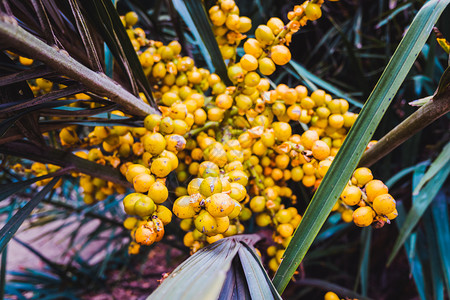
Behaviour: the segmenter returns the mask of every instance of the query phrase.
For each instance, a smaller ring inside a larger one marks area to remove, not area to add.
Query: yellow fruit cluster
[[[252,24],[250,18],[243,16],[239,16],[239,9],[234,0],[221,0],[209,9],[209,15],[211,22],[213,25],[213,30],[223,58],[225,60],[235,61],[236,57],[236,49],[239,44],[246,36],[242,34],[251,29]]]
[[[376,222],[375,226],[380,227],[389,222],[397,217],[398,213],[396,209],[396,203],[394,199],[388,192],[387,186],[381,180],[374,180],[370,169],[362,167],[355,170],[351,179],[340,196],[340,198],[333,209],[340,212],[343,220],[347,222],[353,221],[357,226],[364,227]],[[350,207],[356,205],[360,206],[353,211]]]
[[[132,239],[129,250],[132,254],[138,253],[141,245],[149,245],[162,239],[165,225],[171,222],[173,213],[181,219],[179,226],[185,231],[184,244],[194,252],[205,245],[225,237],[245,232],[247,224],[253,222],[259,227],[272,227],[274,244],[266,251],[271,258],[268,266],[275,271],[281,261],[281,257],[302,217],[294,206],[297,199],[288,185],[289,182],[299,182],[314,191],[320,184],[358,115],[349,111],[349,103],[343,99],[334,99],[324,91],[319,89],[310,93],[305,86],[297,85],[293,89],[282,83],[272,90],[268,80],[259,76],[273,74],[276,65],[287,64],[291,56],[287,46],[292,35],[309,20],[320,18],[322,1],[306,1],[288,14],[289,23],[285,25],[280,19],[273,18],[256,29],[254,38],[247,39],[244,45],[245,54],[239,62],[235,63],[236,47],[252,25],[248,18],[239,16],[239,10],[233,0],[220,0],[208,12],[224,58],[228,60],[228,75],[234,85],[227,87],[218,75],[196,66],[191,58],[181,56],[181,45],[174,40],[167,45],[147,39],[142,29],[133,27],[138,21],[137,15],[131,11],[122,18],[153,90],[162,115],[149,115],[144,120],[144,127],[98,126],[84,138],[79,138],[74,127],[68,127],[60,131],[61,144],[74,148],[87,148],[91,150],[75,152],[80,156],[100,164],[107,164],[119,169],[135,190],[123,198],[124,211],[130,216],[124,221],[124,227],[130,230]],[[396,217],[395,202],[381,181],[374,179],[369,169],[361,168],[356,170],[335,207],[345,222],[354,221],[357,226],[369,226],[375,221],[380,225]],[[80,181],[84,191],[86,204],[100,201],[113,193],[125,193],[124,188],[99,179],[83,176]],[[177,197],[173,204],[169,200],[169,190],[165,184],[178,181],[174,193]],[[173,170],[177,176],[165,180]],[[114,115],[125,116],[121,111],[113,111]],[[353,212],[350,206],[360,206]]]

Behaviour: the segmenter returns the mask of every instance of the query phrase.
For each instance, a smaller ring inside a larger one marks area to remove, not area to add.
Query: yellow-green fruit
[[[275,36],[272,30],[268,26],[264,25],[259,25],[255,31],[255,36],[258,41],[263,43],[268,44],[272,43],[275,38]]]
[[[134,26],[138,21],[138,16],[136,12],[131,11],[125,14],[125,21],[127,26],[130,27]]]
[[[210,235],[215,232],[217,228],[217,224],[216,220],[210,213],[205,210],[204,210],[200,212],[200,213],[194,220],[194,224],[197,230],[205,234]]]
[[[155,215],[162,221],[164,225],[166,225],[170,223],[172,219],[172,214],[171,210],[166,207],[162,205],[157,205],[157,208],[155,213],[153,214]]]
[[[189,219],[194,217],[196,213],[194,209],[190,204],[191,198],[188,196],[183,196],[176,199],[173,205],[172,211],[178,218],[185,219]]]
[[[126,178],[131,184],[133,181],[134,177],[142,173],[150,174],[149,169],[142,165],[138,164],[130,164],[132,165],[128,166],[126,173]]]
[[[160,204],[167,200],[168,196],[168,190],[166,186],[162,183],[158,181],[150,185],[148,191],[148,195],[155,203]]]
[[[135,215],[136,213],[134,210],[134,206],[139,199],[144,195],[137,193],[132,193],[128,195],[123,199],[123,207],[125,211],[128,215]]]
[[[365,206],[366,207],[360,207],[356,209],[353,213],[353,220],[356,225],[360,227],[365,227],[371,225],[373,221],[373,214],[374,214],[373,210],[369,207]]]
[[[193,178],[189,183],[187,189],[188,194],[191,195],[198,193],[199,193],[201,183],[202,183],[204,179],[202,178]]]
[[[170,161],[169,158],[157,158],[152,162],[151,167],[151,172],[155,175],[160,178],[166,177],[172,170],[172,166]]]
[[[228,215],[229,219],[233,219],[237,218],[240,214],[242,210],[242,208],[241,204],[237,201],[233,199],[234,205],[233,211]]]
[[[266,199],[262,196],[255,196],[257,197],[253,197],[250,201],[250,209],[254,212],[263,212],[266,206]]]
[[[257,226],[261,227],[265,227],[269,225],[270,224],[272,220],[270,216],[266,213],[261,213],[256,216],[255,221],[257,225]]]
[[[199,192],[205,197],[209,197],[214,194],[223,192],[222,191],[222,185],[221,180],[217,177],[206,177],[201,183],[199,187]]]
[[[247,192],[244,186],[239,183],[233,182],[234,183],[230,183],[231,188],[230,197],[239,202],[245,199],[245,197],[247,194]]]
[[[352,181],[353,183],[358,185],[360,187],[364,186],[367,183],[373,179],[373,176],[371,170],[365,167],[361,167],[361,168],[356,169],[353,174]]]
[[[229,215],[233,212],[235,205],[235,204],[233,200],[228,194],[222,193],[217,193],[212,195],[204,202],[206,202],[205,207],[208,212],[214,217],[219,217],[217,218],[224,217]]]
[[[145,151],[149,152],[152,156],[156,156],[162,153],[162,152],[166,147],[167,143],[166,140],[162,134],[155,132],[145,137],[143,142]]]
[[[124,227],[128,230],[132,230],[137,224],[137,218],[133,217],[129,217],[125,219],[123,223]]]
[[[272,59],[267,57],[265,57],[259,60],[259,71],[264,75],[268,76],[274,73],[276,69],[276,67]]]
[[[162,118],[160,115],[152,114],[150,115],[148,115],[144,120],[144,126],[147,130],[152,131],[159,125]]]
[[[239,170],[236,170],[228,173],[229,181],[232,183],[238,183],[245,187],[248,183],[248,177],[244,172]]]
[[[246,221],[250,219],[252,215],[252,211],[249,208],[245,207],[244,207],[241,212],[239,216],[239,220],[244,221]]]
[[[286,209],[280,209],[275,215],[276,220],[280,223],[289,223],[291,220],[293,216],[290,210]]]
[[[180,222],[180,227],[183,231],[187,231],[191,230],[192,225],[193,221],[192,219],[182,219]]]
[[[142,195],[139,200],[135,202],[134,209],[135,213],[141,217],[149,216],[154,212],[156,208],[154,203],[153,200],[148,197],[144,195]]]
[[[229,217],[225,216],[226,217],[215,217],[215,218],[217,225],[216,232],[220,234],[226,232],[230,224],[230,220]]]
[[[395,211],[396,207],[396,202],[393,197],[389,194],[384,194],[376,197],[373,202],[373,208],[378,215],[387,215]]]
[[[258,67],[258,60],[253,55],[249,54],[246,54],[241,58],[240,63],[242,68],[246,71],[253,71],[257,69]]]
[[[309,2],[305,9],[305,14],[308,19],[312,21],[319,19],[322,15],[322,13],[320,5],[313,3]]]

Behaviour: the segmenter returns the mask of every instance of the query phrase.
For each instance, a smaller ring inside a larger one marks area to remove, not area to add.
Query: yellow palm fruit
[[[244,79],[244,71],[242,67],[238,64],[232,65],[234,66],[229,67],[227,72],[228,76],[232,82],[236,84],[237,83],[242,82]]]
[[[275,36],[272,30],[268,26],[264,25],[259,25],[255,31],[255,38],[261,43],[266,44],[270,44],[274,41],[275,37]]]
[[[243,16],[242,15],[239,19],[239,23],[238,30],[240,33],[244,33],[250,30],[252,26],[252,23],[250,18]]]
[[[194,224],[197,230],[202,233],[209,235],[214,235],[215,231],[217,228],[217,222],[215,218],[208,212],[206,210],[202,210],[199,214],[194,220]]]
[[[233,99],[230,95],[226,94],[221,94],[217,96],[215,102],[216,106],[222,109],[228,109],[232,107],[233,103]]]
[[[265,58],[260,59],[258,63],[259,63],[259,71],[264,75],[268,76],[274,73],[276,69],[276,67],[272,59],[267,57],[263,57]]]
[[[138,192],[143,193],[147,192],[154,181],[155,183],[155,179],[153,176],[146,173],[140,173],[133,178],[133,185],[134,189]]]
[[[223,120],[224,116],[224,110],[220,108],[216,107],[213,107],[209,109],[207,113],[207,116],[210,121],[214,121],[218,122]]]
[[[258,67],[258,62],[257,58],[250,54],[246,54],[241,58],[240,63],[242,68],[246,71],[253,71],[257,69]]]
[[[141,217],[144,217],[149,216],[154,212],[156,208],[155,204],[152,199],[144,195],[142,195],[136,202],[134,206],[134,212]]]
[[[32,65],[34,61],[33,60],[33,59],[28,58],[21,56],[19,57],[19,61],[22,65],[27,66],[28,66]]]
[[[168,196],[168,190],[166,186],[162,183],[158,181],[152,183],[149,187],[148,191],[148,195],[156,204],[160,204],[167,200]]]
[[[74,128],[70,127],[65,127],[67,128],[63,128],[59,134],[59,136],[63,145],[72,145],[78,142],[79,140],[78,136]]]
[[[158,158],[153,161],[151,165],[151,172],[156,176],[160,178],[166,177],[172,170],[172,168],[171,161],[167,158],[161,157],[163,158]]]
[[[319,136],[317,132],[313,130],[308,130],[304,132],[301,137],[301,144],[302,144],[304,148],[309,150],[312,149],[313,146],[315,142],[319,140]]]
[[[182,196],[178,198],[177,198],[174,203],[172,209],[173,212],[178,218],[183,219],[189,219],[194,217],[196,213],[194,207],[190,205],[191,197],[189,196]]]
[[[389,194],[384,194],[377,196],[373,201],[373,208],[378,215],[386,215],[390,214],[395,211],[396,207],[396,202],[393,197]]]
[[[388,194],[388,189],[387,187],[382,181],[378,180],[370,180],[365,186],[365,190],[367,197],[368,202],[373,202],[376,197],[380,195],[387,194]]]
[[[153,133],[151,133],[151,134],[144,137],[143,143],[145,151],[146,151],[151,154],[151,155],[156,156],[162,153],[162,152],[166,147],[167,143],[166,140],[163,135],[157,132]]]
[[[356,209],[353,213],[352,217],[355,224],[360,227],[365,227],[371,225],[373,221],[374,214],[373,210],[370,207],[366,206],[364,207],[360,207]]]
[[[293,226],[291,224],[287,223],[288,224],[279,224],[277,227],[277,231],[283,238],[289,237],[293,234],[294,230]]]
[[[373,176],[371,170],[365,167],[363,167],[356,169],[354,172],[351,180],[353,184],[357,185],[360,187],[362,187],[367,183],[373,179]]]
[[[284,122],[276,122],[272,124],[273,126],[275,136],[277,140],[282,142],[286,141],[291,137],[292,133],[292,129],[290,125],[288,123]]]
[[[362,193],[360,189],[356,186],[350,185],[351,186],[346,186],[340,197],[344,203],[350,206],[352,206],[356,205],[361,201]]]
[[[311,149],[312,153],[314,157],[315,158],[320,161],[326,159],[330,154],[330,148],[327,144],[327,143],[321,140],[316,140],[318,141],[315,141]]]
[[[268,20],[267,25],[272,31],[274,35],[278,35],[284,28],[284,24],[282,20],[276,17],[273,17]]]
[[[330,291],[326,293],[324,297],[324,300],[340,300],[340,298],[333,292]],[[333,1],[335,0],[331,0],[329,1]]]
[[[232,213],[235,207],[235,204],[233,200],[228,194],[222,193],[216,193],[207,198],[205,202],[205,207],[206,209],[213,217],[218,218],[226,217]]]
[[[290,51],[286,46],[282,45],[276,45],[271,48],[270,56],[274,63],[278,65],[284,65],[288,63],[291,59],[291,55]]]

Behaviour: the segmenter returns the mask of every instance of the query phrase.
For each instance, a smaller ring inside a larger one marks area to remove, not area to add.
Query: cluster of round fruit
[[[250,30],[252,26],[250,18],[243,16],[239,16],[239,9],[234,0],[221,0],[209,9],[209,17],[213,26],[213,31],[220,49],[223,59],[228,60],[236,60],[236,49],[240,42],[247,37],[242,34]]]
[[[46,175],[50,173],[54,173],[60,169],[60,167],[52,164],[43,164],[38,162],[34,162],[31,166],[30,169],[25,169],[21,168],[24,173],[31,173],[37,177]],[[47,178],[49,179],[44,179],[36,182],[37,187],[38,186],[44,186],[48,184],[52,179],[53,178]],[[55,184],[54,188],[60,187],[62,184],[62,179],[61,179]]]
[[[302,5],[298,5],[286,15],[289,21],[286,25],[281,19],[274,17],[270,18],[266,25],[259,25],[255,31],[255,38],[250,38],[245,42],[243,47],[246,54],[240,60],[240,66],[246,71],[250,72],[258,69],[264,75],[271,75],[276,69],[276,65],[285,65],[290,61],[291,57],[290,51],[286,45],[289,45],[293,34],[295,33],[310,20],[313,21],[321,17],[321,6],[323,0],[315,1],[305,1]]]
[[[363,167],[355,170],[351,179],[342,193],[339,200],[333,209],[341,212],[342,219],[347,222],[353,221],[357,226],[364,227],[368,226],[375,222],[375,227],[379,227],[384,225],[397,217],[398,213],[396,209],[396,202],[392,196],[388,192],[387,186],[381,180],[374,180],[370,169]],[[349,206],[359,206],[354,212]]]
[[[228,74],[234,85],[227,87],[216,74],[212,74],[207,70],[195,67],[192,58],[180,56],[181,46],[176,40],[166,45],[160,42],[147,40],[141,29],[132,27],[138,19],[129,12],[124,18],[129,35],[138,36],[134,44],[139,43],[137,51],[143,68],[154,88],[162,115],[150,115],[145,118],[143,128],[132,128],[121,126],[108,127],[98,126],[85,138],[80,140],[73,128],[65,128],[59,133],[63,144],[82,147],[88,145],[93,149],[76,154],[90,160],[118,168],[136,190],[123,200],[125,212],[131,216],[124,221],[124,226],[131,231],[130,253],[137,253],[140,245],[150,245],[164,236],[164,227],[172,218],[165,179],[172,171],[176,171],[179,185],[175,190],[177,198],[171,210],[181,219],[180,226],[186,233],[184,243],[194,251],[223,237],[245,232],[244,222],[255,222],[258,227],[272,226],[274,233],[273,238],[277,245],[270,247],[269,255],[274,257],[269,264],[273,270],[278,265],[295,229],[302,219],[294,205],[297,199],[288,186],[289,181],[300,182],[305,186],[316,190],[358,115],[348,111],[349,103],[342,99],[334,99],[321,89],[309,94],[305,86],[299,85],[292,89],[282,83],[272,90],[268,80],[260,77],[257,68],[264,74],[268,73],[261,70],[261,59],[266,58],[272,61],[290,60],[290,54],[279,47],[288,42],[297,25],[314,19],[312,12],[320,9],[321,2],[307,1],[288,14],[290,22],[285,26],[274,18],[257,30],[256,39],[248,39],[244,46],[246,53],[240,63],[229,65]],[[392,219],[395,214],[395,202],[387,193],[376,180],[361,181],[362,172],[357,170],[336,207],[344,221],[353,221],[360,226],[367,226],[376,221]],[[113,184],[84,176],[81,181],[87,203],[102,199],[112,191]],[[229,32],[240,29],[227,26],[228,17],[238,15],[231,1],[219,1],[217,5],[227,18],[222,26]],[[355,203],[355,186],[361,193],[360,201]],[[353,214],[350,205],[360,205]],[[277,58],[278,47],[283,54]],[[305,128],[301,133],[299,123]],[[116,115],[125,115],[117,110]]]

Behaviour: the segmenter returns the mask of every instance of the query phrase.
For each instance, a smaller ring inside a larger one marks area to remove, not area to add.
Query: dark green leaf
[[[441,167],[432,180],[427,183],[421,190],[418,195],[412,195],[415,197],[413,205],[406,218],[405,222],[400,230],[399,235],[395,243],[387,264],[390,265],[403,244],[419,221],[421,217],[433,200],[443,185],[450,172],[450,159],[445,164],[439,163]],[[441,157],[446,155],[444,150],[435,161],[441,162]],[[429,167],[434,173],[434,168]],[[427,177],[426,173],[423,177]]]
[[[350,131],[326,175],[310,203],[301,222],[284,254],[283,259],[273,280],[274,284],[278,291],[282,293],[301,262],[337,200],[354,170],[381,119],[404,80],[426,41],[434,24],[450,1],[442,1],[434,0],[426,3],[417,14],[408,30],[391,59],[377,84],[368,99],[355,123]]]
[[[19,228],[20,226],[30,214],[32,211],[48,193],[49,193],[61,177],[55,177],[34,197],[23,207],[19,209],[16,213],[5,225],[0,231],[0,253],[3,251],[10,240]]]
[[[206,61],[211,61],[215,69],[215,73],[223,80],[226,85],[233,85],[227,75],[227,69],[224,62],[218,45],[211,28],[212,28],[206,11],[201,1],[197,0],[187,0],[183,1],[179,0],[171,0],[178,12],[195,36],[200,37],[199,41],[203,42],[198,46],[205,57]]]

